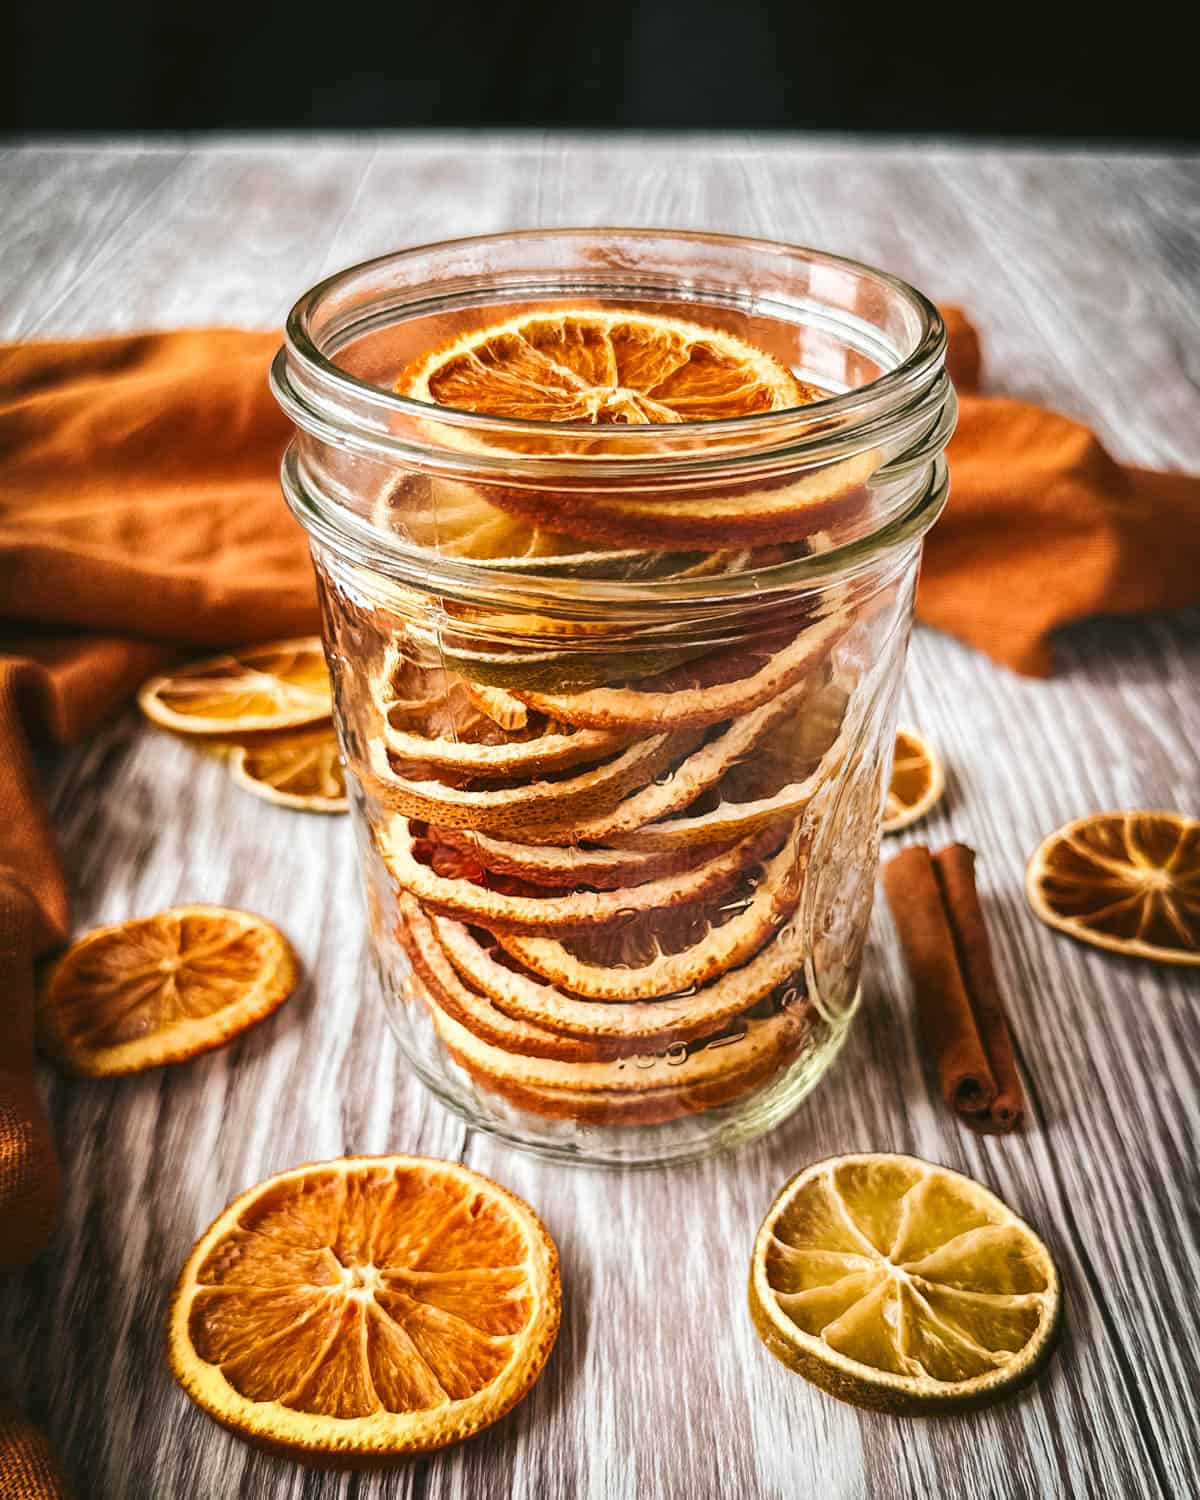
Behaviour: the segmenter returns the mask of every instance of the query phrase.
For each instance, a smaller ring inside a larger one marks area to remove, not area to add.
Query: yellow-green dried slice
[[[994,1194],[957,1172],[906,1156],[860,1153],[819,1162],[796,1175],[780,1192],[759,1229],[751,1262],[749,1296],[751,1317],[766,1346],[780,1361],[842,1400],[895,1414],[921,1415],[985,1405],[1016,1390],[1034,1375],[1050,1349],[1060,1315],[1059,1277],[1049,1252],[1033,1231]]]

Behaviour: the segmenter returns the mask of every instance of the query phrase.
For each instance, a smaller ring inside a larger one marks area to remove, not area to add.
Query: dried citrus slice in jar
[[[296,988],[300,965],[288,941],[273,925],[252,914],[224,907],[191,905],[172,908],[148,918],[131,920],[95,929],[73,944],[48,972],[39,993],[39,1029],[45,1044],[68,1069],[87,1076],[108,1077],[181,1061],[225,1043],[275,1010]]]
[[[799,380],[772,355],[729,332],[656,312],[575,307],[538,309],[466,335],[417,361],[396,384],[399,393],[429,403],[483,415],[584,427],[666,425],[737,419],[784,411],[821,400],[826,393]],[[522,516],[530,525],[623,547],[716,547],[801,540],[857,499],[882,458],[873,452],[778,480],[751,480],[681,495],[596,488],[581,491],[489,486],[488,499],[498,508]],[[489,443],[513,449],[529,445],[519,431],[490,434]]]
[[[793,1176],[773,1202],[756,1238],[750,1270],[749,1305],[756,1329],[774,1357],[841,1400],[895,1414],[921,1415],[985,1405],[1014,1391],[1033,1376],[1050,1349],[1060,1316],[1060,1281],[1050,1253],[1035,1233],[994,1194],[957,1172],[902,1155],[862,1154],[824,1160]]]
[[[332,710],[331,689],[321,642],[314,636],[250,646],[192,663],[149,679],[138,692],[138,703],[144,714],[158,726],[191,735],[226,736],[294,728],[330,718]]]
[[[945,772],[940,756],[928,740],[910,727],[897,729],[891,780],[888,791],[883,829],[884,833],[894,833],[911,825],[926,815],[943,796],[945,785]]]
[[[1085,942],[1123,954],[1183,965],[1200,965],[1200,820],[1172,811],[1098,813],[1075,820],[1048,837],[1036,851],[1026,871],[1026,893],[1032,909],[1042,921]]]
[[[229,762],[231,775],[238,785],[258,796],[282,806],[309,811],[334,813],[346,811],[348,806],[344,776],[338,745],[332,729],[306,734],[289,735],[259,744],[235,747]]]
[[[585,308],[562,308],[532,312],[469,334],[433,352],[407,371],[396,388],[410,398],[474,413],[529,421],[597,425],[635,425],[705,421],[748,416],[793,407],[818,396],[769,354],[727,332],[659,314]]]
[[[330,1466],[357,1467],[458,1442],[498,1420],[526,1395],[545,1365],[559,1329],[561,1298],[557,1251],[540,1219],[526,1203],[487,1178],[452,1162],[397,1155],[351,1158],[298,1167],[257,1185],[231,1203],[195,1246],[180,1276],[169,1313],[168,1348],[171,1372],[192,1400],[218,1421],[257,1445]]]

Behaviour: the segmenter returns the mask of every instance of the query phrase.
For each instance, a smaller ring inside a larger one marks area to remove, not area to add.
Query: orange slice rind
[[[292,729],[329,718],[332,711],[331,688],[319,637],[306,637],[251,646],[195,662],[149,679],[139,690],[137,701],[143,713],[158,726],[192,735],[220,735],[230,737],[263,731]]]
[[[313,733],[288,735],[258,744],[238,746],[230,754],[229,769],[233,780],[246,791],[278,805],[305,811],[339,813],[349,809],[341,757],[335,734],[330,729]]]
[[[740,969],[724,974],[692,995],[648,1001],[619,1003],[582,1000],[497,960],[465,925],[434,915],[431,925],[449,961],[477,991],[488,996],[497,1009],[543,1028],[608,1044],[625,1042],[656,1049],[683,1040],[716,1034],[736,1017],[779,990],[781,1008],[804,1005],[804,950],[796,919],[786,924],[766,947]]]
[[[1172,811],[1104,812],[1075,820],[1044,839],[1030,861],[1026,875],[1026,894],[1032,909],[1043,922],[1086,943],[1117,953],[1179,965],[1200,966],[1200,820]]]
[[[131,920],[98,928],[77,941],[51,966],[40,988],[38,1013],[40,1037],[54,1056],[71,1071],[91,1077],[109,1077],[182,1061],[227,1042],[274,1011],[296,988],[299,964],[287,939],[271,924],[252,914],[222,907],[193,905],[172,908],[149,918]]]
[[[833,608],[800,628],[789,643],[760,660],[762,652],[738,651],[729,655],[746,659],[746,670],[727,681],[708,682],[694,686],[660,686],[653,677],[628,687],[597,687],[578,692],[543,692],[514,687],[515,696],[548,717],[583,728],[643,733],[667,725],[673,728],[707,726],[757,710],[823,664],[852,621],[842,608]],[[695,663],[679,671],[695,671]]]
[[[914,729],[902,727],[897,730],[891,779],[887,796],[883,829],[884,833],[894,833],[912,825],[927,814],[942,797],[945,787],[945,770],[940,757],[931,743]]]
[[[453,786],[435,779],[414,779],[395,770],[382,740],[372,740],[367,748],[372,789],[389,810],[420,821],[502,835],[527,833],[533,825],[555,824],[611,811],[631,789],[643,786],[694,747],[697,737],[686,732],[657,734],[633,744],[610,759],[555,779],[537,779],[512,787]]]
[[[1058,1274],[1045,1244],[997,1197],[964,1175],[906,1156],[862,1153],[819,1162],[794,1176],[776,1197],[756,1237],[750,1268],[749,1305],[756,1331],[775,1358],[834,1396],[860,1406],[902,1415],[922,1415],[980,1407],[1011,1393],[1031,1379],[1052,1347],[1062,1305]]]
[[[460,877],[443,875],[417,857],[418,837],[407,819],[393,818],[380,833],[380,846],[386,866],[399,887],[434,911],[483,925],[494,931],[554,934],[626,921],[643,911],[662,910],[714,898],[737,883],[744,870],[756,863],[779,836],[773,829],[751,836],[686,871],[635,887],[603,891],[579,890],[568,895],[546,892],[536,895],[512,894]]]
[[[364,1467],[457,1443],[497,1421],[526,1395],[546,1364],[557,1334],[562,1306],[557,1251],[543,1224],[527,1204],[491,1180],[455,1163],[395,1155],[351,1158],[293,1168],[253,1187],[230,1204],[195,1245],[177,1283],[168,1318],[168,1355],[173,1376],[197,1405],[242,1438],[286,1456],[333,1467]]]
[[[603,946],[617,951],[610,962],[586,961],[573,949],[569,939],[505,932],[497,935],[502,948],[528,970],[573,995],[598,1001],[646,1000],[692,991],[753,956],[793,909],[800,897],[804,858],[804,835],[797,823],[777,851],[757,871],[751,872],[752,890],[741,909],[720,924],[708,907],[694,912],[694,924],[704,935],[680,948],[669,940],[689,933],[678,917],[663,921],[663,906],[644,908],[641,921],[648,929],[638,946],[653,951],[653,956],[638,963],[631,955],[628,918]]]

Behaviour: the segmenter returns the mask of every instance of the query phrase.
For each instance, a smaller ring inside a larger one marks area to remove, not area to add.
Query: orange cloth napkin
[[[267,390],[265,373],[279,335],[225,330],[190,331],[0,347],[0,977],[0,1270],[22,1263],[43,1245],[53,1225],[57,1174],[49,1132],[32,1083],[31,956],[61,943],[70,931],[66,892],[29,748],[35,738],[68,742],[85,734],[173,652],[316,630],[317,612],[306,543],[278,494],[277,464],[289,427]],[[1023,403],[979,395],[979,342],[965,317],[950,309],[951,366],[962,400],[960,428],[950,447],[953,498],[926,545],[918,617],[967,641],[1018,671],[1044,675],[1050,668],[1049,632],[1090,614],[1161,609],[1200,600],[1200,480],[1120,467],[1081,424]],[[39,1471],[38,1439],[0,1408],[0,1494],[54,1495],[60,1491],[20,1477]]]

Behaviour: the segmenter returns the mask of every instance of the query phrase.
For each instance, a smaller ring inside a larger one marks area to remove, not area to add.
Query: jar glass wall
[[[747,1138],[787,1115],[833,1059],[855,1009],[921,538],[946,498],[942,450],[954,422],[941,323],[932,307],[904,284],[848,261],[760,242],[650,231],[584,231],[488,237],[403,253],[335,276],[297,304],[272,379],[299,432],[284,462],[284,492],[311,536],[366,892],[373,976],[408,1061],[441,1099],[474,1124],[549,1154],[602,1163],[680,1160]],[[566,308],[596,318],[682,318],[764,351],[823,395],[809,404],[731,420],[570,425],[475,415],[400,397],[393,388],[414,359],[516,318],[562,319]]]

